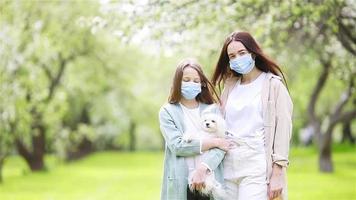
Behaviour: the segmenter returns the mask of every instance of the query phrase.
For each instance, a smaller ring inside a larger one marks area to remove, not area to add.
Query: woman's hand
[[[217,142],[217,147],[226,152],[233,148],[235,144],[232,140],[220,138],[216,138]]]
[[[200,164],[197,169],[193,172],[191,183],[191,184],[190,188],[194,190],[200,190],[205,187],[205,181],[209,171],[208,172],[208,168],[205,165],[201,164]]]
[[[285,173],[282,166],[281,166],[277,164],[273,164],[272,173],[272,174],[269,185],[268,186],[268,195],[270,200],[272,200],[276,198],[281,196],[283,187],[285,184]]]
[[[208,150],[212,148],[218,148],[226,152],[231,149],[234,148],[235,143],[231,140],[222,138],[207,138],[209,139],[204,139],[202,142],[202,151],[204,151]]]

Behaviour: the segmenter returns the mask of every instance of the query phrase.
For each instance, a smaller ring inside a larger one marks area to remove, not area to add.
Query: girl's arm
[[[225,151],[218,148],[214,148],[212,149],[211,149],[206,153],[203,155],[202,162],[203,166],[204,165],[211,171],[215,170],[219,165],[224,158],[224,157],[226,153]]]

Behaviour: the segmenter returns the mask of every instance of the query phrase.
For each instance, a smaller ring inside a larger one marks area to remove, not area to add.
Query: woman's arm
[[[292,118],[293,104],[288,92],[286,88],[282,82],[278,81],[278,83],[276,86],[276,116],[275,135],[273,145],[272,162],[281,166],[287,167],[289,163],[288,157],[289,153],[290,140],[292,132]]]
[[[230,148],[230,144],[233,143],[229,140],[221,138],[209,138],[207,139],[203,139],[202,142],[202,146],[201,151],[203,152],[209,150],[211,150],[213,148],[217,148],[223,151],[228,151]]]
[[[284,184],[285,186],[286,178],[285,174],[286,172],[286,168],[289,163],[288,157],[289,151],[289,145],[292,132],[292,114],[293,106],[292,101],[286,88],[280,81],[276,87],[276,120],[275,137],[273,143],[273,147],[272,160],[273,164],[272,169],[272,174],[270,178],[270,182],[268,186],[268,191],[269,199],[273,199],[281,195]]]

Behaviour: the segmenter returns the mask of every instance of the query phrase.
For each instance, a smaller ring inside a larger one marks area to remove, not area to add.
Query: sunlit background
[[[238,0],[185,0],[175,1],[143,0],[101,1],[87,0],[0,0],[0,200],[151,200],[159,199],[162,173],[164,142],[159,129],[158,110],[166,102],[176,65],[182,58],[195,57],[201,63],[207,76],[211,77],[225,38],[234,30],[248,31],[254,36],[265,52],[279,64],[286,75],[289,90],[294,103],[292,144],[289,172],[289,196],[291,200],[327,199],[348,200],[356,199],[356,88],[356,3],[351,0]]]

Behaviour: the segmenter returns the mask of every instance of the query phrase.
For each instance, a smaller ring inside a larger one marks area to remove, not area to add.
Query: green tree
[[[8,76],[9,86],[12,87],[17,86],[22,95],[12,94],[16,101],[4,101],[9,104],[3,107],[14,106],[18,111],[14,116],[12,121],[14,138],[14,142],[19,153],[26,161],[32,170],[41,170],[45,168],[43,157],[46,149],[46,140],[51,137],[50,133],[57,127],[63,114],[63,109],[65,106],[60,90],[62,80],[68,67],[78,59],[83,56],[88,56],[94,48],[95,39],[90,35],[90,30],[79,27],[75,23],[79,13],[79,5],[60,2],[35,2],[21,1],[17,2],[5,1],[1,4],[3,16],[2,14],[1,25],[4,29],[3,34],[9,44],[4,52],[10,52],[14,54],[10,56],[3,55],[4,61],[5,76]],[[17,101],[23,102],[21,104],[11,105]],[[67,15],[62,15],[64,11]]]

